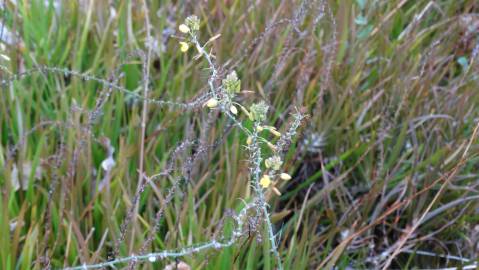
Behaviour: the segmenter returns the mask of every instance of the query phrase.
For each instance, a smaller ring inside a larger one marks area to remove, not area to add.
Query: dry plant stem
[[[264,217],[264,221],[268,232],[268,236],[270,243],[271,247],[271,251],[274,255],[277,261],[277,265],[279,270],[283,269],[281,258],[279,254],[278,249],[276,242],[272,224],[269,215],[268,206],[269,206],[265,200],[263,190],[259,183],[261,175],[261,161],[262,163],[261,150],[258,140],[259,135],[257,129],[260,123],[255,123],[255,127],[252,136],[252,143],[249,149],[250,151],[250,161],[253,161],[251,168],[251,174],[253,182],[254,187],[253,187],[256,194],[259,206]]]
[[[222,111],[242,130],[246,133],[252,135],[252,144],[250,147],[251,160],[253,160],[252,172],[252,176],[254,184],[254,189],[258,200],[259,206],[264,216],[264,220],[266,225],[271,245],[271,250],[275,256],[278,265],[278,269],[282,270],[283,269],[275,238],[271,221],[269,216],[268,205],[265,200],[263,191],[259,184],[261,169],[261,163],[262,159],[261,154],[261,149],[258,143],[258,139],[259,135],[256,128],[260,123],[255,123],[255,130],[252,134],[248,129],[244,128],[242,124],[236,120],[236,118],[228,112],[227,108],[222,108]],[[215,91],[214,82],[217,72],[209,54],[204,49],[197,40],[196,36],[192,36],[192,39],[199,53],[205,57],[211,70],[211,76],[208,81],[212,93],[215,98],[217,96]]]
[[[217,94],[215,90],[214,84],[214,80],[216,79],[217,74],[217,70],[215,67],[210,55],[205,50],[198,41],[196,35],[192,35],[192,41],[200,54],[204,56],[208,63],[209,67],[211,70],[211,75],[209,79],[208,80],[208,84],[210,88],[211,93],[215,99],[216,97],[217,99]]]
[[[383,269],[387,269],[392,262],[393,258],[395,258],[402,250],[402,248],[406,242],[410,237],[415,230],[421,225],[423,221],[426,217],[435,203],[448,185],[453,177],[457,174],[461,166],[457,165],[445,180],[438,191],[421,216],[411,227],[407,229],[406,233],[402,236],[398,242],[397,246],[393,253],[384,264]],[[476,139],[479,128],[479,124],[477,124],[469,140],[466,148],[463,153],[461,157],[461,161],[465,161],[470,148],[474,139]],[[458,163],[461,164],[462,162]]]
[[[141,121],[140,153],[139,159],[138,180],[137,186],[136,193],[140,193],[140,190],[143,182],[144,156],[146,129],[147,116],[148,108],[148,101],[147,103],[149,88],[149,79],[150,67],[151,49],[152,47],[150,43],[151,39],[150,27],[151,27],[149,18],[148,13],[148,7],[145,0],[142,1],[143,10],[145,18],[146,30],[146,37],[147,51],[146,58],[143,59],[143,99],[144,97]],[[136,204],[132,222],[132,239],[130,249],[132,251],[135,228],[136,219],[138,212],[138,204]]]
[[[95,269],[104,268],[108,266],[115,268],[115,265],[122,263],[135,262],[168,258],[176,258],[197,253],[203,251],[211,249],[220,249],[228,247],[234,244],[244,233],[243,228],[244,223],[247,219],[249,210],[256,206],[257,202],[253,201],[245,206],[238,215],[234,217],[236,225],[231,237],[225,242],[221,242],[214,240],[200,244],[187,247],[175,250],[165,250],[160,252],[150,253],[142,255],[134,255],[96,264],[78,266],[63,269],[68,270]]]
[[[261,164],[262,160],[261,153],[261,148],[259,142],[261,138],[257,130],[261,122],[255,122],[253,133],[248,129],[221,103],[219,110],[227,116],[239,129],[252,138],[252,143],[248,148],[250,152],[250,164],[251,178],[253,182],[254,196],[252,202],[248,204],[242,209],[238,215],[234,217],[236,225],[231,237],[225,242],[219,242],[214,239],[208,242],[183,248],[176,250],[167,250],[160,252],[141,255],[133,255],[96,264],[85,265],[64,269],[90,269],[103,268],[107,266],[113,266],[120,263],[129,263],[130,268],[134,267],[136,263],[147,260],[154,261],[157,259],[182,257],[213,248],[219,249],[231,246],[244,234],[243,225],[248,218],[247,211],[254,207],[258,213],[262,213],[271,247],[271,251],[274,255],[277,262],[277,268],[282,270],[283,268],[275,236],[268,209],[269,206],[265,199],[263,188],[259,184],[261,173],[262,175]],[[115,256],[118,256],[119,244],[124,238],[128,221],[132,218],[131,214],[137,211],[137,204],[139,197],[145,186],[143,182],[143,148],[146,117],[146,105],[148,101],[148,90],[147,77],[144,77],[144,112],[142,122],[142,147],[139,174],[139,187],[135,195],[132,207],[121,227],[121,237],[116,241]],[[191,35],[191,40],[194,44],[200,55],[205,57],[208,63],[211,74],[208,82],[211,93],[208,94],[216,98],[223,95],[222,88],[216,89],[214,84],[217,74],[217,70],[215,67],[211,56],[198,41],[196,35]],[[294,136],[299,125],[304,116],[300,113],[294,115],[294,122],[288,131],[278,142],[278,146],[282,150],[286,147],[292,136]],[[147,55],[144,65],[144,75],[148,76],[149,72],[148,67],[149,55]],[[162,209],[157,213],[155,224],[160,224],[158,222],[162,215]],[[173,197],[175,188],[169,191],[169,201]],[[147,245],[143,245],[141,252],[145,249]],[[156,227],[153,231],[157,231]],[[150,238],[147,242],[151,242]]]

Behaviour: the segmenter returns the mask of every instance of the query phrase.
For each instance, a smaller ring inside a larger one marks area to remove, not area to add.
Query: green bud
[[[199,31],[200,26],[200,22],[199,18],[195,15],[190,15],[192,16],[188,16],[185,20],[185,25],[190,28],[193,32]]]
[[[269,106],[263,101],[258,102],[260,103],[256,103],[250,106],[250,119],[254,121],[262,122],[262,121],[266,120],[268,110]]]
[[[265,160],[265,164],[266,168],[272,168],[274,170],[278,170],[280,169],[283,162],[279,156],[273,156]]]
[[[240,92],[241,88],[241,81],[239,80],[235,71],[232,71],[231,73],[226,76],[226,78],[222,80],[222,85],[225,90],[228,94],[233,95],[236,93]]]

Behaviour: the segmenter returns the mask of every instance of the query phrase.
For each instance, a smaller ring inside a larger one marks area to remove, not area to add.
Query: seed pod
[[[275,152],[277,151],[277,147],[270,142],[266,142],[266,143],[271,150]]]
[[[281,133],[273,129],[269,129],[269,133],[270,132],[274,135],[278,137],[282,136],[281,135]]]
[[[280,191],[275,187],[272,187],[273,192],[278,196],[281,196],[282,195]]]

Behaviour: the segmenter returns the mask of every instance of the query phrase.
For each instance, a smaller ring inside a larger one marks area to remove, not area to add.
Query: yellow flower
[[[262,175],[264,176],[260,179],[260,183],[259,183],[263,188],[267,188],[269,187],[271,183],[271,179],[270,178],[268,175]]]
[[[179,27],[179,31],[183,33],[187,33],[190,32],[190,28],[185,24],[180,24]]]
[[[186,52],[189,48],[189,44],[186,42],[181,42],[183,41],[179,42],[180,46],[180,51],[182,52]]]

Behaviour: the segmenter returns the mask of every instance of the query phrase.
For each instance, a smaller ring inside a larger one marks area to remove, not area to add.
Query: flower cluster
[[[271,180],[274,179],[278,177],[282,180],[287,181],[293,178],[288,173],[282,172],[278,174],[276,172],[280,170],[283,163],[281,157],[277,155],[273,155],[265,160],[264,163],[266,168],[270,170],[268,174],[264,174],[260,180],[260,186],[266,189],[267,188],[271,188],[279,197],[282,193],[274,186],[276,185],[278,181],[274,180],[275,181]]]
[[[200,26],[200,21],[198,17],[194,15],[193,15],[186,18],[184,23],[179,25],[179,31],[185,34],[189,34],[191,36],[188,38],[196,38],[196,36],[199,30]],[[186,39],[186,41],[181,41],[179,42],[180,46],[180,51],[185,52],[189,49],[191,41],[191,40]]]
[[[241,81],[239,80],[235,71],[233,71],[227,75],[225,79],[222,80],[221,91],[223,94],[220,99],[214,97],[208,100],[204,105],[210,108],[214,108],[221,104],[225,108],[230,109],[228,110],[236,116],[238,112],[237,106],[239,106],[244,112],[249,113],[246,109],[238,103],[234,102],[234,98],[236,94],[240,92],[241,88]]]

